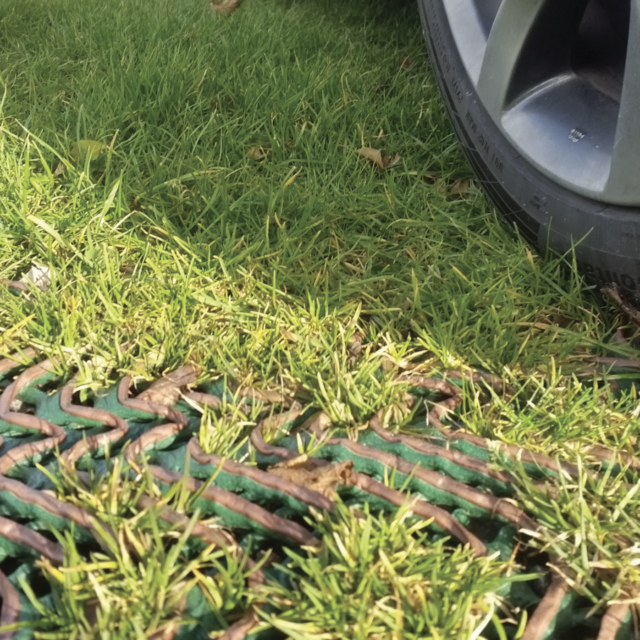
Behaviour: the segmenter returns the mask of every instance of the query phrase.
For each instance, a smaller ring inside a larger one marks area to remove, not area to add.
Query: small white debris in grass
[[[40,290],[44,292],[50,287],[52,281],[52,277],[51,269],[48,267],[43,265],[33,264],[31,268],[27,273],[23,275],[20,281],[26,284],[31,282],[37,286]]]
[[[20,412],[24,409],[25,405],[22,401],[16,398],[10,403],[9,410],[12,412]]]

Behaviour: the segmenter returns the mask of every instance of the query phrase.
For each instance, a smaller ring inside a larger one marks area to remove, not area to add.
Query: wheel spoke
[[[496,122],[500,121],[502,114],[510,102],[526,91],[568,71],[571,48],[588,0],[503,0],[490,33],[478,82],[478,93],[485,107]]]
[[[640,102],[640,37],[629,37],[623,86],[609,177],[604,194],[607,200],[621,204],[637,204],[640,199],[640,120],[638,113]],[[640,0],[631,0],[629,34],[638,34],[640,29]]]

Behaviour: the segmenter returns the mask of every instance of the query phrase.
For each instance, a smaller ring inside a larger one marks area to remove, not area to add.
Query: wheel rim
[[[443,0],[455,43],[480,100],[493,121],[526,159],[553,180],[572,191],[605,203],[630,206],[640,206],[640,39],[628,35],[640,33],[640,0]]]

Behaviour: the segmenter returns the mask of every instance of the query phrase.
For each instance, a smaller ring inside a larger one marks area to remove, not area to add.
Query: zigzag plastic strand
[[[192,389],[198,378],[197,368],[187,365],[153,383],[144,393],[131,397],[132,378],[124,377],[113,389],[95,395],[93,407],[74,403],[75,380],[50,395],[37,387],[55,378],[55,363],[46,360],[19,372],[37,356],[32,349],[0,361],[0,426],[6,439],[0,442],[0,539],[6,541],[4,548],[25,557],[43,556],[55,564],[63,563],[62,549],[31,527],[52,527],[68,530],[70,521],[76,524],[76,535],[101,539],[89,513],[17,479],[40,486],[43,480],[31,466],[36,462],[54,467],[58,449],[65,464],[91,467],[108,449],[112,455],[120,450],[133,468],[144,463],[162,491],[181,481],[189,492],[198,495],[198,508],[217,515],[234,531],[250,530],[289,546],[317,546],[319,542],[311,530],[267,508],[279,504],[278,511],[303,515],[312,509],[331,512],[335,502],[328,496],[267,469],[205,453],[195,437],[200,421],[180,399],[219,409],[223,398],[204,389]],[[382,412],[376,414],[357,442],[329,433],[329,420],[320,412],[305,421],[296,436],[314,440],[314,455],[306,461],[320,471],[336,470],[339,494],[351,491],[388,509],[407,504],[407,492],[380,481],[383,476],[394,475],[396,483],[412,490],[409,506],[417,516],[432,520],[444,533],[471,547],[478,556],[488,553],[488,545],[465,524],[477,518],[507,523],[521,529],[536,530],[536,522],[506,498],[511,494],[512,476],[489,466],[489,445],[483,438],[444,426],[441,419],[461,404],[463,389],[444,380],[406,374],[398,379],[418,390],[436,392],[442,398],[430,408],[428,420],[432,429],[422,437],[396,434],[383,427]],[[299,459],[295,438],[284,437],[272,445],[265,442],[263,433],[277,429],[288,431],[309,413],[294,400],[277,392],[248,389],[222,389],[227,401],[237,398],[243,403],[271,403],[287,409],[260,422],[249,438],[260,466]],[[574,597],[564,576],[558,572],[531,617],[522,640],[545,640],[567,631],[559,615],[567,598]],[[603,615],[597,640],[622,640],[629,627],[629,604],[615,604]],[[1,622],[4,626],[21,620],[21,600],[11,577],[0,572]],[[245,554],[232,532],[198,523],[190,534],[208,544],[220,545],[240,555]],[[497,447],[505,454],[553,474],[559,470],[557,461],[501,442]],[[252,608],[225,630],[223,640],[241,640],[251,634],[260,619],[258,610]],[[140,509],[158,508],[158,516],[182,531],[189,525],[189,518],[148,496],[140,497]],[[500,393],[507,388],[503,381],[488,374],[448,372],[447,378],[484,382]],[[264,573],[247,557],[249,587],[264,583]],[[170,406],[149,400],[159,393],[171,398]],[[577,468],[563,463],[562,470],[575,477]],[[14,632],[0,633],[0,640],[14,638]],[[613,452],[600,448],[599,457],[612,456]],[[88,473],[78,470],[79,477],[88,482]],[[23,523],[10,519],[19,515]],[[190,476],[183,475],[188,465]]]

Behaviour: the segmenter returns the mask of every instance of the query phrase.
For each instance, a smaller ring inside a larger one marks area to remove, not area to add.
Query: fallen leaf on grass
[[[392,359],[388,357],[383,357],[381,366],[383,373],[389,373],[395,370],[397,366],[396,362]]]
[[[356,332],[351,338],[348,342],[348,350],[353,356],[357,356],[361,354],[363,347],[362,345],[364,338],[359,332]]]
[[[196,382],[200,372],[199,368],[189,364],[167,374],[155,382],[147,389],[136,397],[139,399],[167,406],[174,406],[182,396],[181,389],[190,385]]]
[[[400,58],[399,63],[400,68],[404,69],[408,69],[412,67],[414,63],[411,57],[406,56]]]
[[[210,2],[210,9],[221,15],[228,15],[235,11],[241,5],[241,0],[224,0],[221,2]]]
[[[59,162],[53,174],[54,177],[58,177],[62,175],[66,172],[67,168],[67,167],[64,162]]]
[[[266,158],[268,154],[268,150],[263,147],[259,146],[249,148],[247,155],[251,158],[257,160],[262,160]]]
[[[311,416],[303,423],[298,427],[292,431],[292,434],[297,433],[302,433],[306,431],[310,434],[314,434],[319,440],[323,439],[327,434],[328,429],[332,426],[332,422],[329,416],[324,411],[318,411]]]
[[[334,498],[338,486],[350,484],[353,465],[351,460],[319,466],[317,461],[311,460],[305,454],[295,459],[269,467],[268,471],[280,477],[317,492],[330,499]]]
[[[291,343],[296,343],[299,341],[299,337],[294,333],[288,329],[283,327],[280,330],[282,337],[286,340]]]
[[[368,147],[362,147],[359,151],[360,155],[374,164],[375,164],[382,170],[393,166],[401,160],[401,156],[397,155],[393,156],[385,156],[378,150]]]
[[[434,173],[426,173],[421,176],[423,181],[427,184],[435,188],[438,194],[444,198],[448,198],[452,196],[462,197],[452,190],[452,186],[451,188],[447,180]]]
[[[360,148],[359,154],[368,160],[377,165],[380,169],[384,169],[386,165],[384,163],[381,152],[372,148],[366,147]]]
[[[351,339],[348,343],[348,348],[349,356],[347,360],[348,365],[350,368],[354,367],[358,359],[362,355],[363,349],[363,336],[357,332]]]
[[[399,163],[402,159],[400,155],[396,154],[396,155],[392,157],[388,157],[385,159],[386,165],[387,168],[392,167]]]
[[[450,194],[454,196],[462,198],[470,193],[470,180],[457,180],[450,189]]]
[[[422,178],[426,183],[431,184],[436,184],[438,181],[439,177],[436,173],[427,173],[423,174]]]

